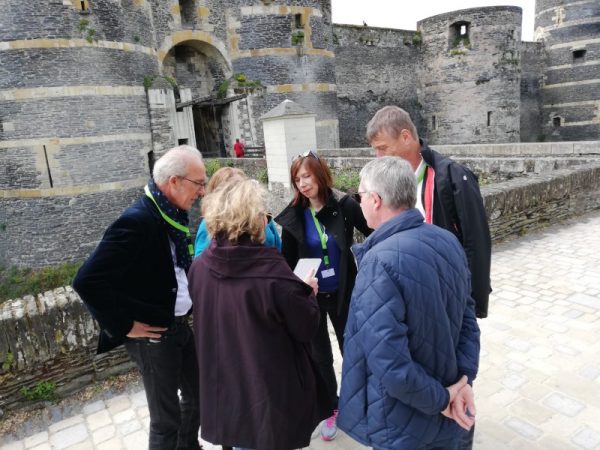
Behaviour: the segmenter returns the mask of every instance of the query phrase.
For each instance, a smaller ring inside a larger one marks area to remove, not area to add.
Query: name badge
[[[323,279],[331,277],[335,275],[335,271],[333,267],[329,269],[324,270],[321,272],[321,276]]]

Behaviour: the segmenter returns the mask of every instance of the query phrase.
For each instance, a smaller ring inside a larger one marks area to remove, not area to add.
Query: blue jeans
[[[141,372],[147,399],[150,416],[149,450],[199,450],[198,434],[200,425],[199,402],[199,377],[193,333],[187,323],[180,321],[174,323],[163,333],[161,339],[150,339],[144,338],[128,339],[125,343],[126,350]],[[181,390],[181,400],[177,393]]]

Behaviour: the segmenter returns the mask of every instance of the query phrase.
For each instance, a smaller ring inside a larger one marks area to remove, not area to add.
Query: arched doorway
[[[177,106],[192,106],[194,129],[197,147],[205,157],[226,156],[230,140],[229,103],[217,99],[217,93],[220,87],[231,75],[230,66],[219,50],[207,42],[196,40],[186,40],[178,43],[169,50],[163,61],[163,74],[174,79],[178,83],[175,92]],[[178,94],[185,89],[189,89],[192,97],[183,99]],[[183,144],[188,142],[178,142]]]

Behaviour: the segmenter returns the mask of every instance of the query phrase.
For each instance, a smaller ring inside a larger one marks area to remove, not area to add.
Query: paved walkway
[[[520,449],[566,450],[571,449],[600,449],[600,214],[592,214],[572,223],[550,228],[543,232],[495,247],[492,266],[493,294],[491,300],[490,317],[480,322],[482,333],[481,371],[475,385],[478,406],[475,445],[477,450]],[[145,449],[147,444],[148,414],[143,390],[81,405],[80,411],[68,419],[48,425],[47,430],[18,441],[1,445],[1,450],[26,449],[98,449]],[[341,434],[335,441],[326,444],[317,438],[313,440],[310,449],[349,450],[365,448]],[[206,444],[205,449],[220,448]]]

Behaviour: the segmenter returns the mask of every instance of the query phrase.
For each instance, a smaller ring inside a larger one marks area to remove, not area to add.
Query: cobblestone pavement
[[[482,333],[481,369],[475,385],[478,406],[475,445],[475,449],[542,449],[547,450],[600,449],[600,302],[600,214],[595,213],[566,224],[496,247],[493,254],[492,277],[494,292],[491,299],[490,317],[480,322]],[[49,449],[145,449],[147,445],[148,415],[144,392],[138,391],[81,405],[80,411],[71,417],[49,425],[45,431],[1,446],[1,450],[26,449],[44,450]],[[365,448],[341,433],[335,441],[326,443],[314,438],[309,449],[348,450]],[[339,372],[341,361],[337,354],[336,363]],[[205,449],[220,448],[205,443]]]

